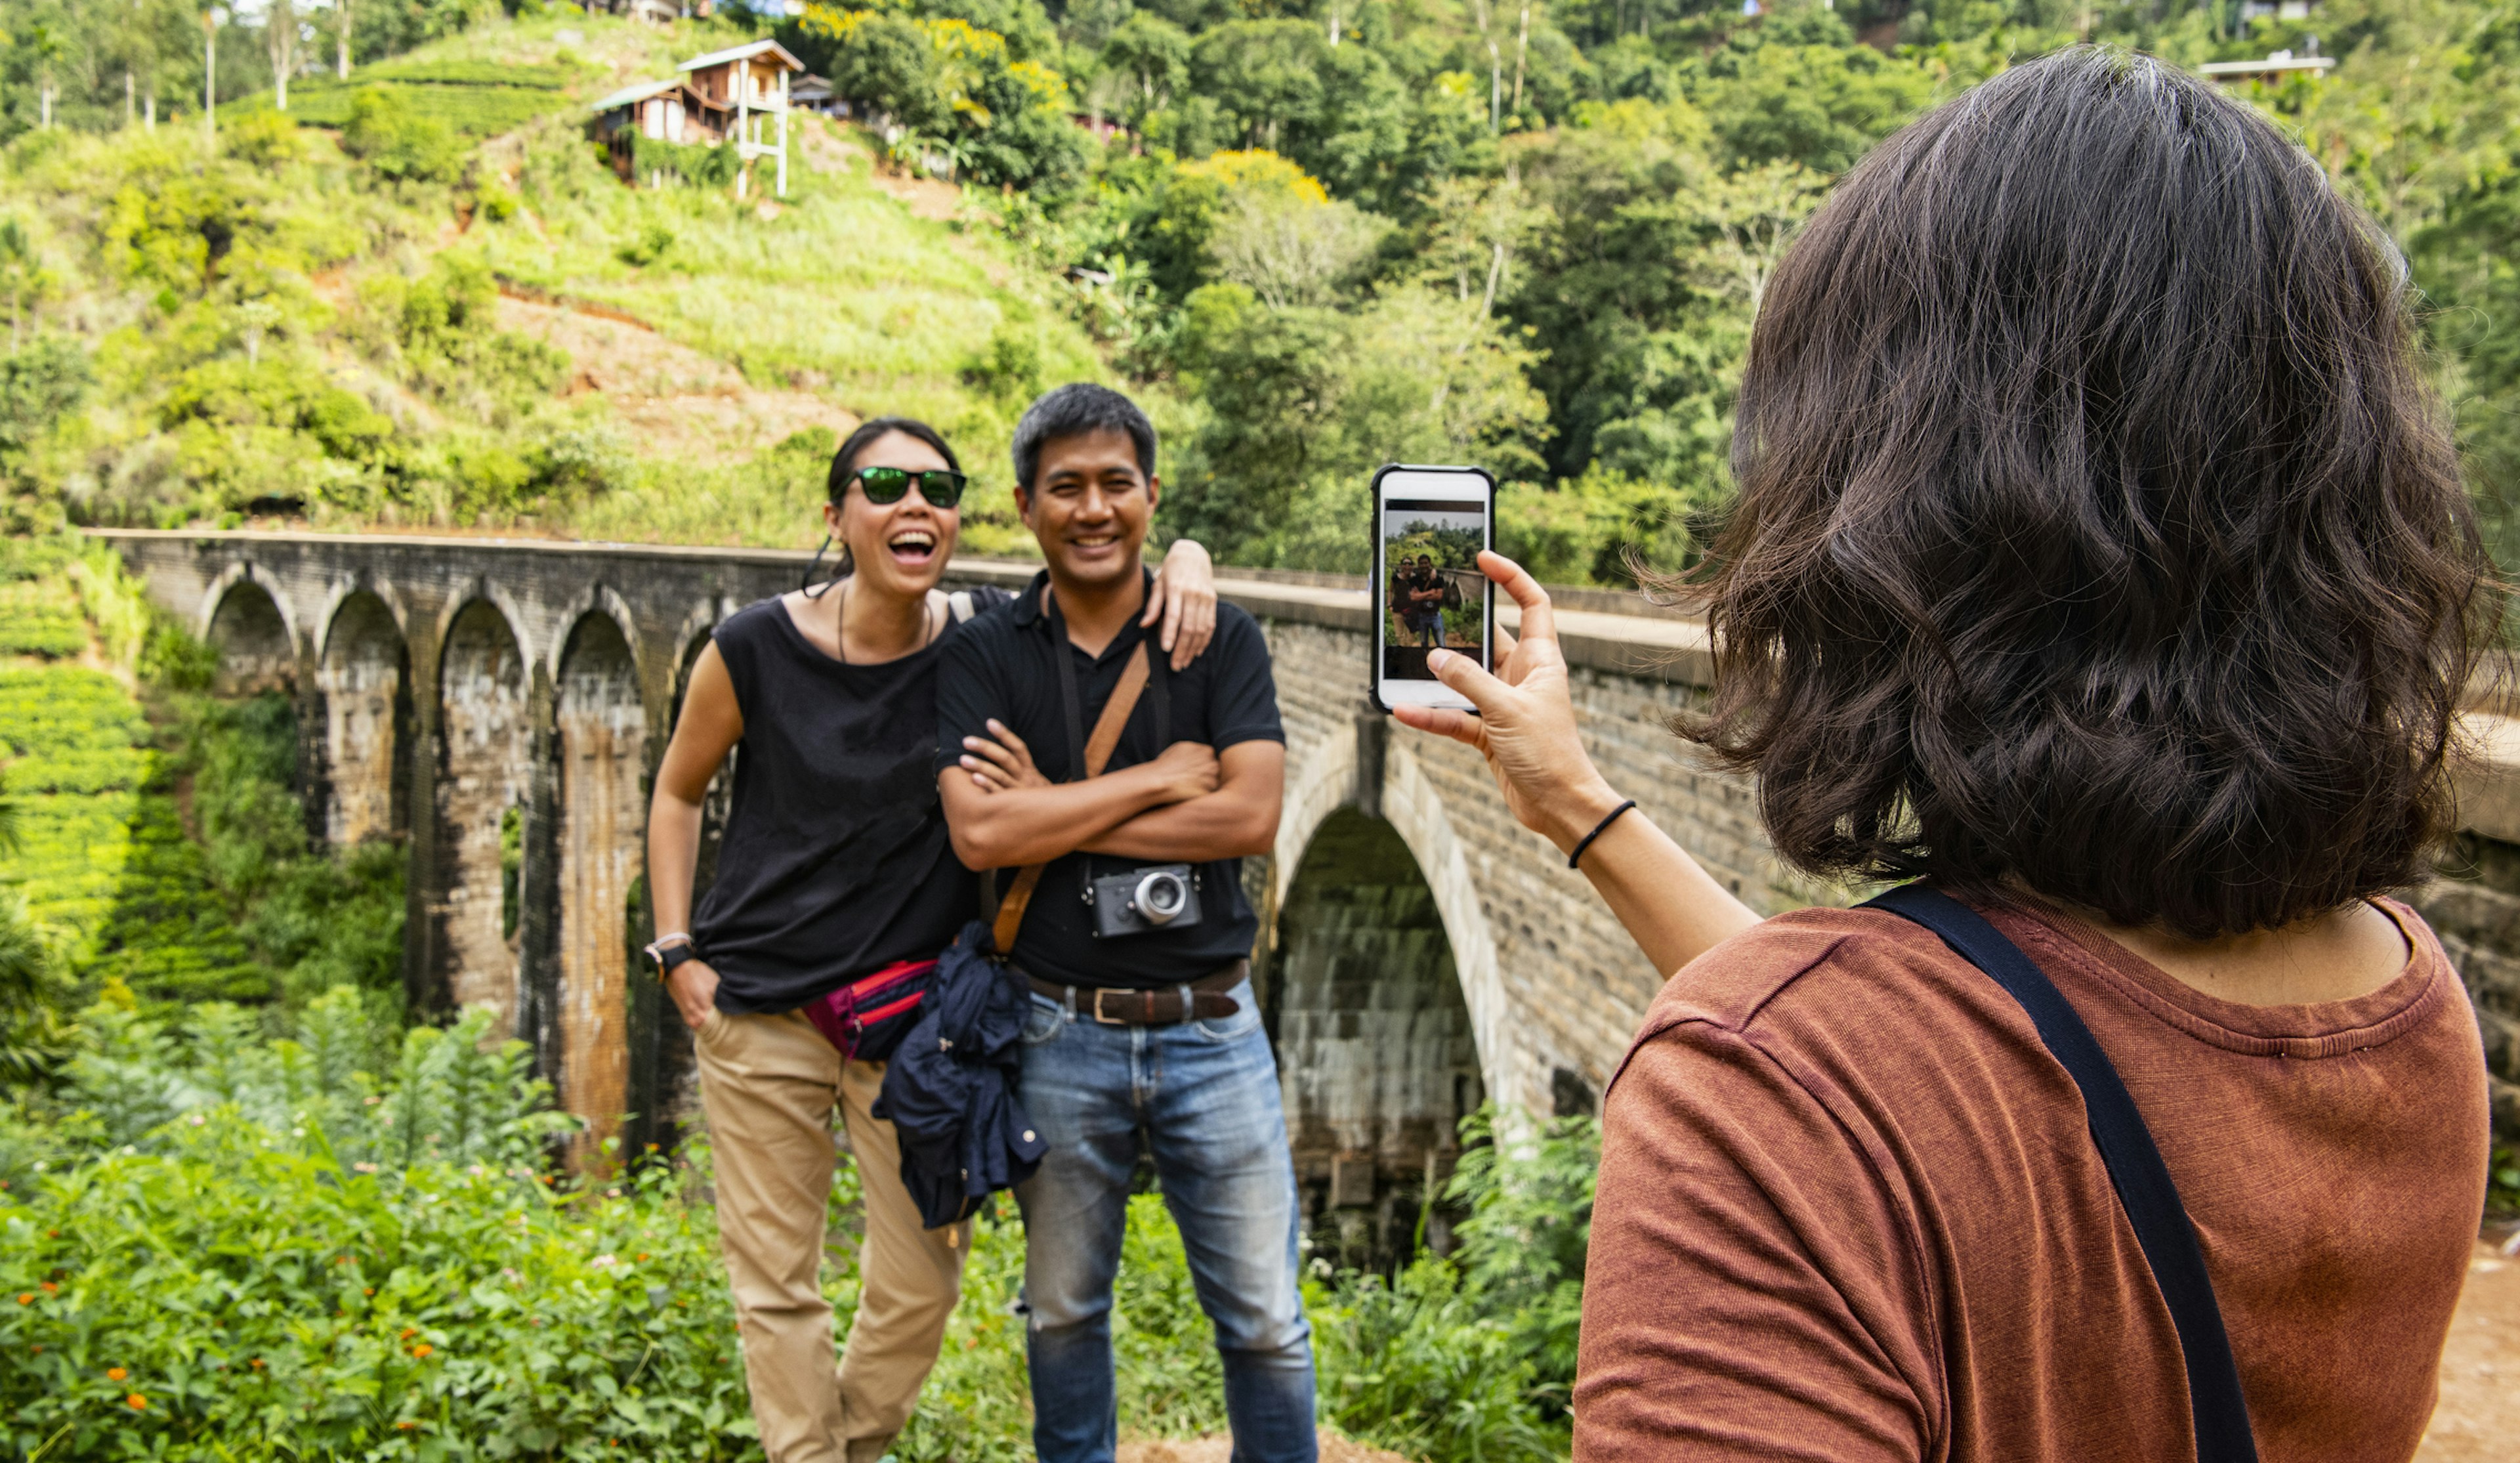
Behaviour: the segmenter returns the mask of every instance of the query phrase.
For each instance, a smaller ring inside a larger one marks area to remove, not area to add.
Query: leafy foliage
[[[0,895],[21,902],[27,926],[49,950],[44,979],[56,995],[114,981],[152,1001],[224,1000],[300,1004],[335,984],[358,987],[382,1015],[398,1012],[404,859],[388,843],[336,852],[311,848],[295,788],[296,742],[292,709],[276,693],[232,704],[204,694],[215,658],[173,627],[155,623],[110,548],[47,540],[14,545],[0,587],[0,642],[25,642],[27,622],[10,611],[21,602],[46,609],[36,625],[76,637],[67,655],[97,647],[121,667],[142,669],[164,734],[113,671],[63,664],[0,668],[0,754],[6,754],[18,838],[0,856]]]
[[[366,162],[383,178],[409,182],[438,182],[450,179],[462,165],[464,156],[454,127],[432,112],[414,105],[410,89],[363,86],[348,97],[342,125],[341,148],[347,154]],[[548,100],[529,92],[521,98],[538,113]]]
[[[1065,187],[1084,160],[1085,148],[1067,119],[1069,97],[1066,81],[1007,35],[953,14],[924,15],[901,10],[860,10],[808,5],[791,33],[843,92],[892,118],[895,124],[948,154],[959,173],[985,185],[1056,190]]]
[[[179,1037],[112,984],[78,1020],[75,1056],[57,1099],[0,1108],[0,1427],[13,1451],[58,1457],[525,1458],[755,1455],[711,1212],[707,1147],[616,1179],[568,1180],[548,1167],[552,1141],[571,1126],[529,1074],[521,1043],[489,1043],[489,1010],[392,1041],[347,986],[307,1003],[292,1036],[261,1039],[246,1011],[214,1004],[195,1009]],[[1572,1293],[1579,1276],[1595,1134],[1578,1122],[1462,1167],[1450,1195],[1472,1210],[1456,1258],[1422,1257],[1394,1282],[1351,1274],[1308,1284],[1328,1418],[1358,1438],[1439,1463],[1562,1457]],[[906,1463],[1008,1463],[1028,1456],[1022,1319],[1011,1307],[1022,1275],[1022,1235],[1000,1209],[978,1226],[959,1306],[916,1415],[893,1448]],[[1218,1363],[1178,1233],[1156,1195],[1131,1201],[1113,1319],[1125,1432],[1186,1437],[1223,1428]],[[845,1328],[860,1283],[848,1247],[834,1247],[824,1289]],[[856,1208],[855,1175],[843,1166],[832,1196],[843,1214]]]

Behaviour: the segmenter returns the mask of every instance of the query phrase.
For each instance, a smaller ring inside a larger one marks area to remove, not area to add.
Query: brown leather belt
[[[1102,1024],[1158,1026],[1232,1016],[1240,1011],[1240,1003],[1226,993],[1248,978],[1249,962],[1243,958],[1188,983],[1191,1008],[1185,1012],[1181,986],[1153,989],[1073,986],[1025,975],[1032,991]]]

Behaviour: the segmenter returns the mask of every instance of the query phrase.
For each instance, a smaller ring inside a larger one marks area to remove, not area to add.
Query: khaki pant
[[[695,1042],[715,1161],[717,1209],[759,1436],[771,1463],[871,1463],[881,1456],[909,1418],[957,1299],[969,1237],[968,1224],[928,1232],[900,1179],[898,1143],[892,1125],[871,1116],[884,1071],[882,1064],[846,1063],[800,1013],[761,1016],[716,1013],[698,1031]],[[832,1313],[818,1284],[835,1152],[831,1122],[839,1109],[859,1169],[865,1215],[860,1303],[841,1360],[834,1372]]]

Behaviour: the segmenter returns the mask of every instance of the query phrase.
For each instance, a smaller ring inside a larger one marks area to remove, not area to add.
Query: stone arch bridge
[[[219,647],[229,687],[285,689],[299,707],[301,789],[313,834],[336,845],[388,837],[409,848],[406,990],[419,1011],[492,1003],[568,1107],[603,1134],[628,1113],[627,1142],[667,1142],[689,1099],[689,1043],[635,952],[651,936],[639,895],[646,801],[689,668],[718,619],[797,583],[806,557],[792,552],[411,536],[125,530],[108,533],[156,601]],[[1290,745],[1285,809],[1274,857],[1246,866],[1265,931],[1256,965],[1281,1060],[1300,1168],[1313,1204],[1363,1246],[1415,1225],[1424,1184],[1451,1165],[1456,1120],[1485,1098],[1538,1114],[1589,1109],[1662,980],[1548,844],[1510,823],[1474,754],[1392,725],[1364,702],[1368,595],[1352,577],[1237,572],[1221,588],[1266,626]],[[1593,753],[1612,779],[1755,907],[1772,910],[1822,895],[1778,869],[1759,831],[1748,786],[1693,767],[1660,722],[1700,691],[1709,667],[1700,627],[1598,590],[1561,597],[1561,626]],[[2485,879],[2430,901],[2469,967],[2501,1076],[2520,1075],[2520,911],[2494,868],[2520,865],[2520,799],[2499,779],[2471,780],[2467,800]],[[953,581],[1020,586],[1031,566],[964,559]]]

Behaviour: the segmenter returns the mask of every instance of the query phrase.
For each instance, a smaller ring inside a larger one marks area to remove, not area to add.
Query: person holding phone
[[[1139,606],[1148,587],[1139,558],[1159,495],[1153,428],[1132,401],[1101,386],[1076,384],[1044,394],[1019,421],[1012,448],[1019,505],[1047,566],[1012,607],[948,645],[937,695],[942,736],[936,768],[955,848],[972,867],[1025,871],[1005,886],[1010,901],[1030,892],[1007,957],[1032,991],[1032,1015],[1022,1034],[1021,1099],[1048,1149],[1037,1173],[1016,1187],[1026,1230],[1024,1303],[1036,1452],[1045,1463],[1110,1463],[1116,1442],[1116,1396],[1109,1316],[1133,1176],[1143,1142],[1182,1236],[1198,1301],[1214,1326],[1236,1458],[1254,1463],[1307,1463],[1316,1456],[1315,1379],[1297,1270],[1300,1213],[1276,1065],[1248,974],[1258,920],[1243,894],[1239,859],[1272,850],[1282,800],[1284,749],[1268,648],[1256,621],[1225,605],[1207,654],[1179,674],[1145,657]]]
[[[2437,938],[2394,892],[2422,883],[2454,825],[2448,766],[2467,677],[2500,612],[2443,412],[2416,363],[2406,271],[2383,234],[2274,125],[2185,73],[2148,59],[2079,47],[2001,73],[1884,142],[1855,167],[1780,261],[1752,333],[1733,443],[1740,503],[1689,589],[1707,611],[1717,659],[1713,704],[1684,734],[1756,779],[1763,821],[1781,859],[1826,879],[1922,882],[1867,907],[1759,917],[1619,794],[1585,754],[1546,594],[1493,553],[1481,565],[1522,606],[1522,635],[1490,675],[1464,655],[1434,654],[1434,672],[1480,712],[1404,706],[1400,719],[1482,751],[1514,816],[1569,853],[1658,968],[1673,972],[1607,1092],[1573,1412],[1579,1463],[1662,1459],[2404,1461],[2422,1439],[2484,1193],[2487,1083],[2474,1013]],[[2173,1194],[2121,1188],[2101,1127],[2147,1134]]]
[[[747,607],[718,625],[699,657],[657,776],[649,828],[649,882],[659,937],[650,949],[693,1036],[714,1159],[718,1213],[759,1439],[772,1463],[874,1463],[909,1418],[957,1298],[968,1224],[928,1232],[903,1183],[893,1124],[872,1117],[884,1064],[846,1057],[806,1013],[833,991],[891,972],[909,990],[980,905],[977,879],[953,856],[928,765],[937,742],[936,681],[942,649],[959,633],[1004,610],[1009,596],[989,589],[948,599],[937,587],[956,548],[966,480],[948,443],[924,423],[889,416],[860,425],[833,456],[822,522],[844,547],[836,578]],[[860,1304],[835,1374],[831,1314],[819,1282],[835,1153],[835,1113],[857,1161],[864,1211]],[[1159,634],[1173,668],[1192,666],[1213,634],[1216,597],[1205,552],[1184,540],[1149,585],[1136,629]],[[707,789],[732,753],[740,753],[714,881],[695,911],[692,897]]]

